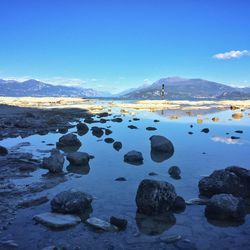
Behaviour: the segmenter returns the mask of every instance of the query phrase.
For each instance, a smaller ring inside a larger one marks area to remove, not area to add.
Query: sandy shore
[[[126,102],[127,101],[106,101],[95,99],[70,98],[64,97],[22,97],[18,98],[14,97],[0,97],[0,104],[9,105],[19,107],[25,107],[48,108],[60,108],[71,107],[83,109],[87,109],[93,113],[100,112],[100,110],[113,108],[115,107],[123,109],[145,110],[150,111],[155,111],[159,110],[168,109],[172,110],[179,109],[188,111],[197,110],[219,109],[223,110],[232,107],[241,109],[250,108],[250,100],[227,100],[203,101],[175,100],[171,101],[161,100],[146,100]],[[2,107],[0,112],[4,112],[4,108]]]

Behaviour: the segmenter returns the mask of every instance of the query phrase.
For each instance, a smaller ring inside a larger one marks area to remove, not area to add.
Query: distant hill
[[[71,87],[65,86],[53,85],[32,79],[23,82],[19,82],[14,80],[4,80],[0,79],[0,96],[5,96],[20,97],[24,96],[39,97],[53,96],[78,97],[101,97],[110,95],[111,94],[99,91],[89,88]]]
[[[130,91],[120,95],[121,98],[126,99],[161,99],[161,87],[163,83],[165,86],[165,99],[210,99],[233,98],[234,100],[234,96],[237,92],[237,99],[249,99],[250,88],[235,88],[227,85],[205,80],[201,79],[188,79],[177,77],[170,77],[166,78],[163,78],[146,87],[141,87]]]

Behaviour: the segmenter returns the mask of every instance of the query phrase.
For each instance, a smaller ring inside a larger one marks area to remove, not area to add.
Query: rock
[[[115,226],[121,230],[127,229],[126,228],[127,226],[127,222],[128,223],[126,219],[122,219],[117,217],[111,216],[110,219],[110,223]]]
[[[138,151],[133,150],[131,151],[130,151],[126,154],[124,156],[124,161],[128,163],[138,165],[143,164],[143,158],[142,153]]]
[[[8,154],[8,152],[7,148],[6,148],[2,146],[0,146],[0,156],[4,156]]]
[[[114,118],[110,121],[114,122],[118,122],[119,123],[123,121],[122,118],[116,117],[118,118]]]
[[[241,138],[236,136],[235,136],[231,136],[232,141],[233,140],[237,140]]]
[[[66,127],[62,127],[64,128],[60,128],[59,127],[58,132],[62,134],[66,134],[68,132],[68,128]]]
[[[81,135],[86,134],[89,130],[88,126],[84,123],[79,122],[76,127],[77,127],[78,132],[82,133],[81,134]]]
[[[250,197],[250,171],[246,169],[234,166],[235,167],[229,167],[225,169],[219,170],[214,171],[210,176],[202,178],[199,183],[199,188],[200,194],[209,197],[213,196],[215,194],[225,193],[235,195],[233,196],[246,197]]]
[[[236,112],[238,113],[233,113],[232,116],[232,118],[237,119],[241,119],[243,116],[244,115],[240,112]]]
[[[159,120],[155,119],[154,121],[155,123],[160,122]]]
[[[181,235],[168,235],[166,236],[161,236],[160,239],[161,241],[168,244],[177,242],[178,241],[182,239]]]
[[[212,197],[207,205],[205,209],[205,214],[208,219],[224,220],[243,221],[244,221],[245,215],[246,215],[245,206],[243,200],[234,196],[230,194],[219,194],[212,196]]]
[[[71,163],[69,164],[76,165],[80,165],[78,166],[82,165],[84,166],[88,164],[90,159],[94,158],[87,153],[83,152],[71,152],[73,153],[68,153],[66,159],[67,157],[67,160]]]
[[[160,152],[166,153],[170,155],[173,155],[174,151],[174,147],[171,141],[169,140],[163,136],[157,135],[155,135],[150,137],[151,145],[151,150],[155,151]]]
[[[92,200],[92,196],[86,193],[79,191],[70,190],[68,191],[63,191],[55,196],[51,201],[51,208],[53,212],[63,213],[67,213],[71,214],[78,213],[76,214],[84,213],[91,205]]]
[[[40,223],[49,227],[56,228],[63,228],[73,226],[81,222],[81,218],[75,215],[68,215],[56,213],[52,213],[48,212],[46,213],[39,214],[34,216],[33,219]]]
[[[151,172],[147,175],[151,176],[155,176],[158,175],[158,174],[154,172]]]
[[[134,121],[139,121],[141,119],[139,118],[133,118]]]
[[[37,198],[22,200],[24,201],[19,202],[18,207],[22,208],[26,208],[34,206],[36,206],[40,205],[49,201],[48,197],[46,196],[42,196],[38,198]]]
[[[153,131],[158,130],[154,127],[147,127],[146,130],[151,131]]]
[[[137,129],[139,128],[133,125],[129,125],[128,128],[133,129]]]
[[[56,149],[52,149],[51,154],[49,157],[45,157],[43,158],[42,167],[49,170],[49,172],[54,173],[58,173],[62,172],[63,168],[64,161],[64,157],[60,152],[60,151]]]
[[[97,229],[100,229],[106,231],[116,231],[119,229],[115,226],[110,224],[110,223],[95,217],[91,217],[86,220],[86,223],[93,227]]]
[[[122,177],[119,177],[114,180],[116,181],[127,181],[126,178]]]
[[[113,148],[117,151],[119,151],[122,147],[122,143],[118,141],[117,141],[113,143]]]
[[[105,135],[110,135],[112,132],[113,131],[109,129],[105,129]]]
[[[191,199],[187,201],[185,201],[186,205],[206,205],[209,201],[209,199],[194,198],[192,199]]]
[[[212,120],[214,122],[218,122],[219,121],[219,117],[213,117]]]
[[[180,196],[177,196],[174,202],[172,210],[173,209],[175,211],[181,211],[185,210],[186,206],[185,200]]]
[[[192,135],[194,133],[192,132],[188,132],[188,134]]]
[[[77,147],[78,149],[81,145],[81,142],[80,141],[75,134],[71,133],[64,135],[63,136],[59,138],[59,142],[56,143],[57,147],[62,148],[73,147]]]
[[[136,196],[136,202],[138,210],[138,212],[143,214],[150,215],[156,215],[161,214],[168,211],[172,209],[175,200],[177,196],[173,185],[167,182],[154,180],[144,179],[139,185]]]
[[[103,136],[104,133],[102,128],[100,128],[95,126],[91,128],[92,132],[93,135],[99,138]]]
[[[243,131],[241,130],[237,130],[233,132],[237,133],[241,133],[242,135]]]
[[[176,179],[180,179],[181,177],[180,178],[181,171],[179,167],[177,166],[173,166],[169,168],[168,172],[170,176]]]
[[[204,133],[209,133],[209,129],[207,128],[205,128],[200,131]]]
[[[113,143],[114,141],[114,139],[112,138],[106,138],[103,140],[107,143]]]

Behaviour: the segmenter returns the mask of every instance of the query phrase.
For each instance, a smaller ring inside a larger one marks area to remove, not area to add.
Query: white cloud
[[[239,58],[245,56],[250,56],[250,51],[246,50],[238,51],[240,50],[234,50],[227,52],[223,53],[219,53],[214,55],[213,58],[221,60],[227,60],[235,58]]]

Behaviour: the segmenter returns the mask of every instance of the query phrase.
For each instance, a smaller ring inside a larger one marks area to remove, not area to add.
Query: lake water
[[[78,136],[82,143],[80,150],[95,156],[90,162],[89,168],[77,169],[69,169],[67,159],[65,163],[64,171],[69,175],[69,180],[53,188],[42,192],[52,198],[61,191],[73,188],[89,193],[95,197],[92,203],[93,211],[90,215],[106,220],[113,215],[125,217],[128,221],[128,227],[126,231],[117,233],[96,232],[83,223],[67,230],[57,231],[51,230],[41,225],[35,225],[32,217],[39,213],[50,211],[49,203],[26,209],[19,209],[14,223],[8,231],[16,240],[21,249],[38,249],[55,244],[67,244],[73,248],[78,245],[81,249],[158,249],[167,247],[167,249],[180,249],[173,245],[159,244],[158,239],[161,234],[169,235],[178,234],[194,243],[198,249],[250,249],[250,215],[246,216],[245,224],[230,224],[207,221],[204,212],[205,206],[188,206],[184,212],[175,215],[177,222],[173,225],[151,218],[140,218],[136,213],[135,199],[137,188],[141,180],[147,178],[167,181],[174,185],[178,194],[186,200],[199,196],[198,183],[202,176],[211,174],[213,170],[220,169],[233,165],[250,168],[250,123],[249,110],[244,111],[244,117],[240,120],[231,119],[233,111],[229,110],[203,115],[203,123],[198,125],[196,116],[183,116],[173,120],[169,119],[169,113],[165,111],[155,113],[143,111],[138,112],[135,117],[141,120],[129,122],[135,116],[125,115],[121,123],[108,122],[104,124],[95,123],[88,126],[110,127],[112,134],[98,138],[92,135],[91,131],[82,136]],[[62,134],[56,133],[51,133],[45,136],[35,135],[25,138],[12,138],[2,141],[1,145],[9,148],[21,142],[30,142],[30,146],[22,147],[19,151],[30,152],[38,159],[48,155],[37,150],[47,150],[55,147],[45,145],[49,143],[55,144]],[[161,162],[151,157],[149,137],[153,135],[163,135],[173,142],[175,152],[171,158]],[[128,164],[123,161],[123,157],[129,150],[137,150],[143,153],[144,163],[138,166]],[[46,170],[38,170],[30,177],[13,180],[18,185],[24,185],[36,181],[43,180]],[[182,179],[176,180],[171,178],[168,174],[168,168],[174,165],[180,166]],[[123,145],[122,149],[118,152],[113,149],[112,144],[105,143],[103,139],[110,136],[117,141],[121,141]],[[124,182],[113,181],[118,177],[124,177],[128,180]],[[157,127],[157,131],[146,131],[149,126]],[[204,128],[209,128],[210,132],[206,134],[199,132]],[[215,116],[220,118],[220,122],[214,122],[210,119]],[[129,129],[127,125],[135,125],[139,129]],[[230,136],[240,136],[239,140],[232,140]],[[156,172],[157,176],[148,176],[149,172]],[[242,134],[235,133],[236,130],[243,130]],[[76,132],[75,127],[68,132]],[[155,118],[161,121],[155,124]],[[114,110],[113,115],[117,112]]]

